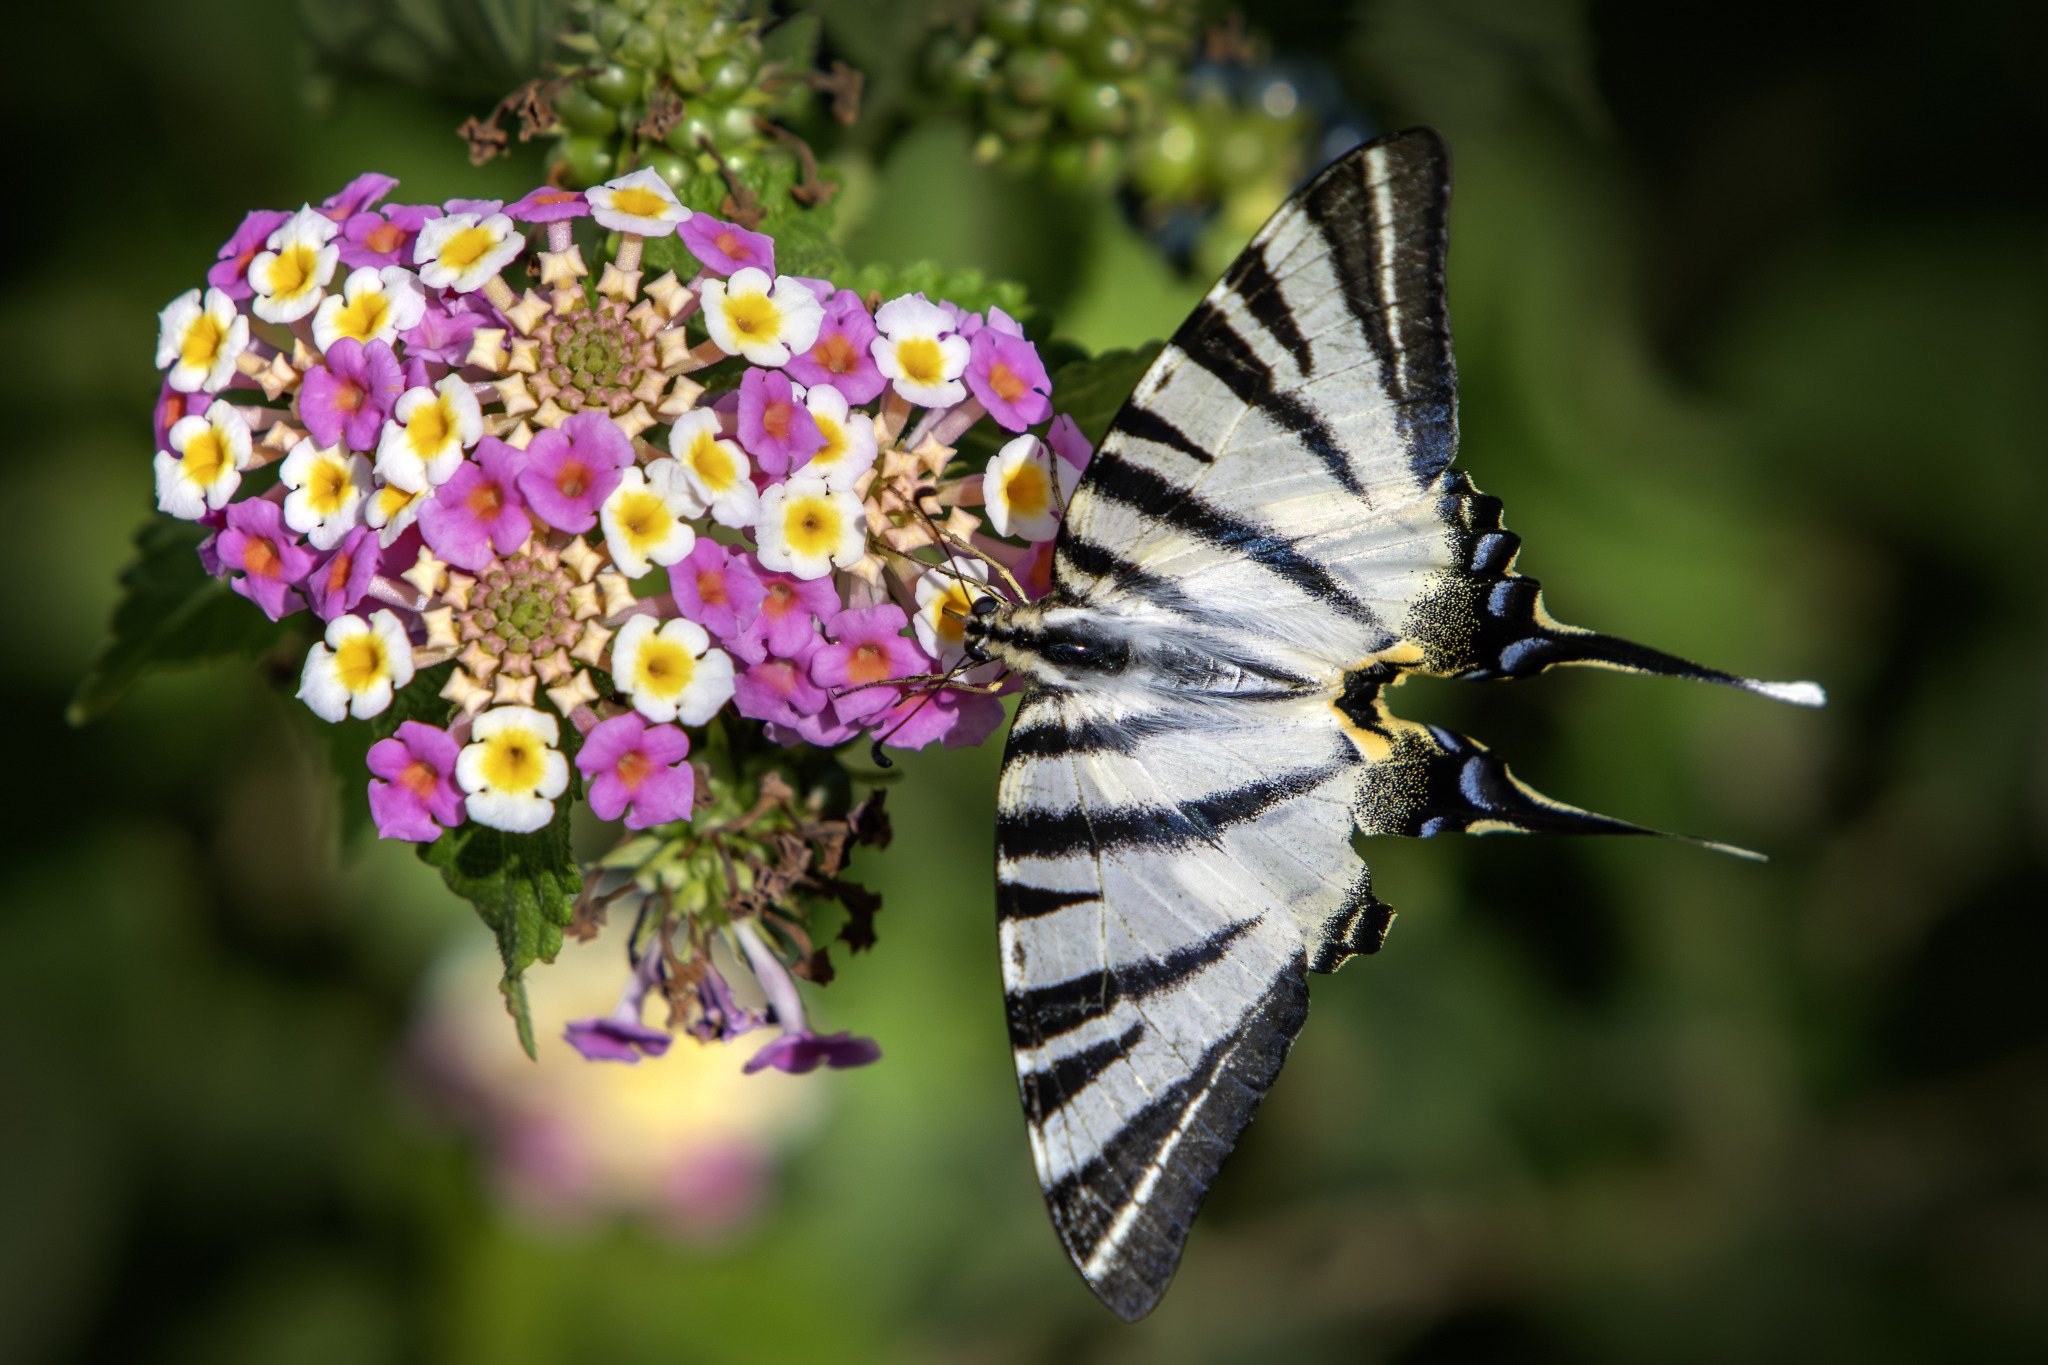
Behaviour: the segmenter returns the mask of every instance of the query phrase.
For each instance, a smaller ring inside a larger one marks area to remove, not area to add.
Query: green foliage
[[[122,596],[114,611],[108,640],[75,693],[65,713],[70,724],[81,725],[105,713],[144,676],[159,669],[193,666],[233,656],[255,656],[276,648],[297,633],[297,622],[270,622],[255,604],[233,593],[225,581],[209,576],[201,566],[196,550],[210,532],[206,527],[159,514],[143,525],[135,535],[136,558],[121,572]]]
[[[830,276],[835,283],[865,296],[877,292],[885,299],[908,293],[921,293],[935,301],[944,299],[970,311],[981,312],[994,305],[1022,321],[1031,310],[1024,286],[1008,280],[989,280],[980,269],[947,270],[939,261],[923,260],[902,267],[874,262]]]
[[[1115,416],[1162,349],[1162,343],[1155,342],[1135,350],[1114,350],[1059,366],[1052,375],[1056,411],[1070,414],[1092,445],[1099,445]]]
[[[768,158],[734,167],[732,172],[764,215],[755,228],[775,239],[776,273],[835,279],[851,270],[832,235],[836,215],[829,202],[812,207],[803,206],[790,192],[800,182],[797,168],[787,158]],[[720,217],[729,216],[725,206],[733,191],[725,176],[714,170],[687,175],[677,184],[678,199],[693,209]],[[696,273],[698,264],[679,235],[647,240],[642,259],[649,277],[671,268],[686,281]],[[823,171],[821,179],[835,183],[836,175]]]
[[[554,0],[301,0],[295,8],[318,63],[332,73],[356,79],[382,80],[473,99],[492,99],[539,72],[548,34],[562,23],[564,6]]]
[[[538,1053],[523,980],[524,970],[536,961],[551,963],[560,950],[582,883],[571,848],[571,810],[582,791],[572,763],[581,738],[572,726],[563,726],[561,750],[571,763],[571,787],[555,802],[555,818],[544,829],[528,834],[507,833],[470,821],[417,848],[420,859],[439,870],[448,888],[471,903],[496,938],[504,971],[500,986],[523,1048],[531,1058]]]

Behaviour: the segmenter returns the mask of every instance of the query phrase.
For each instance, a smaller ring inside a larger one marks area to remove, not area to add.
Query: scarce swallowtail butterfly
[[[1352,836],[1495,832],[1649,833],[1537,794],[1477,741],[1390,715],[1384,692],[1407,672],[1470,680],[1519,679],[1567,663],[1718,682],[1805,706],[1824,702],[1816,684],[1751,681],[1553,620],[1534,581],[1512,572],[1520,540],[1503,527],[1501,506],[1454,469],[1458,396],[1444,289],[1450,173],[1440,135],[1417,128],[1360,147],[1330,166],[1280,209],[1164,348],[1116,419],[1072,498],[1055,545],[1050,592],[1032,604],[977,600],[966,626],[970,658],[1001,662],[1027,682],[1008,740],[999,793],[997,860],[1001,968],[1030,1144],[1054,1226],[1089,1287],[1126,1321],[1148,1314],[1165,1291],[1206,1190],[1279,1071],[1307,1012],[1307,976],[1379,948],[1393,913],[1375,898]]]

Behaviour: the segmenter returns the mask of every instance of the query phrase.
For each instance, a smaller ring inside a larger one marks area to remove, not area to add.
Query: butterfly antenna
[[[949,684],[967,662],[967,658],[964,654],[950,669],[924,690],[915,706],[884,733],[878,734],[871,739],[870,758],[877,766],[886,769],[893,768],[893,761],[882,752],[882,744],[897,733]]]
[[[1027,600],[1027,595],[1007,567],[970,543],[961,541],[942,530],[922,506],[922,499],[927,496],[937,497],[935,490],[927,487],[918,489],[911,504],[953,566],[956,577],[961,577],[949,547],[956,547],[989,565],[999,574],[1012,593],[1014,601],[1021,603]]]

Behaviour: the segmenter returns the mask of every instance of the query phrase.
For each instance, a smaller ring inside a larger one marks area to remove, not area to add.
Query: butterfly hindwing
[[[1306,1013],[1306,970],[1324,965],[1323,942],[1352,935],[1361,918],[1384,930],[1349,838],[1364,760],[1336,716],[1316,698],[1279,699],[1195,718],[1110,711],[1097,696],[1043,691],[1027,695],[1014,725],[998,801],[999,918],[1009,1020],[1033,1151],[1054,1222],[1075,1263],[1106,1303],[1129,1320],[1144,1315],[1164,1290],[1207,1186],[1271,1084]]]

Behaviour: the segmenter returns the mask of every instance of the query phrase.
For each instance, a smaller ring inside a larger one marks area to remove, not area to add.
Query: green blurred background
[[[1820,678],[1834,702],[1816,715],[1721,691],[1587,672],[1508,687],[1407,686],[1398,710],[1477,734],[1545,791],[1620,816],[1767,849],[1768,867],[1642,841],[1374,841],[1376,888],[1403,913],[1384,953],[1315,983],[1313,1018],[1262,1115],[1218,1183],[1164,1307],[1138,1327],[1117,1325],[1077,1282],[1044,1220],[1017,1111],[996,975],[989,865],[995,748],[906,761],[894,846],[857,869],[887,895],[880,944],[819,998],[824,1024],[878,1036],[885,1063],[828,1079],[825,1116],[790,1146],[765,1216],[725,1241],[682,1244],[630,1223],[546,1233],[503,1210],[473,1140],[420,1104],[398,1061],[431,963],[483,933],[404,847],[336,850],[330,788],[304,720],[242,667],[155,678],[104,722],[67,731],[61,706],[99,641],[130,532],[149,509],[153,311],[194,282],[245,208],[318,198],[370,167],[402,176],[404,200],[518,191],[538,174],[535,154],[472,170],[450,130],[475,104],[329,85],[311,106],[294,16],[263,0],[110,1],[16,11],[7,104],[16,147],[0,346],[20,420],[4,447],[16,624],[2,685],[14,736],[0,926],[0,1361],[248,1362],[2041,1360],[2048,1357],[2048,760],[2039,546],[2048,391],[2047,32],[2036,4],[1836,5],[1402,0],[1253,8],[1279,53],[1320,57],[1383,128],[1428,121],[1447,132],[1459,168],[1451,266],[1468,470],[1505,502],[1559,616],[1757,676]],[[969,265],[1026,282],[1061,334],[1098,349],[1166,334],[1208,281],[1179,278],[1111,206],[971,166],[963,128],[929,121],[849,146],[852,259]],[[827,9],[830,47],[886,83],[917,11],[849,0]]]

